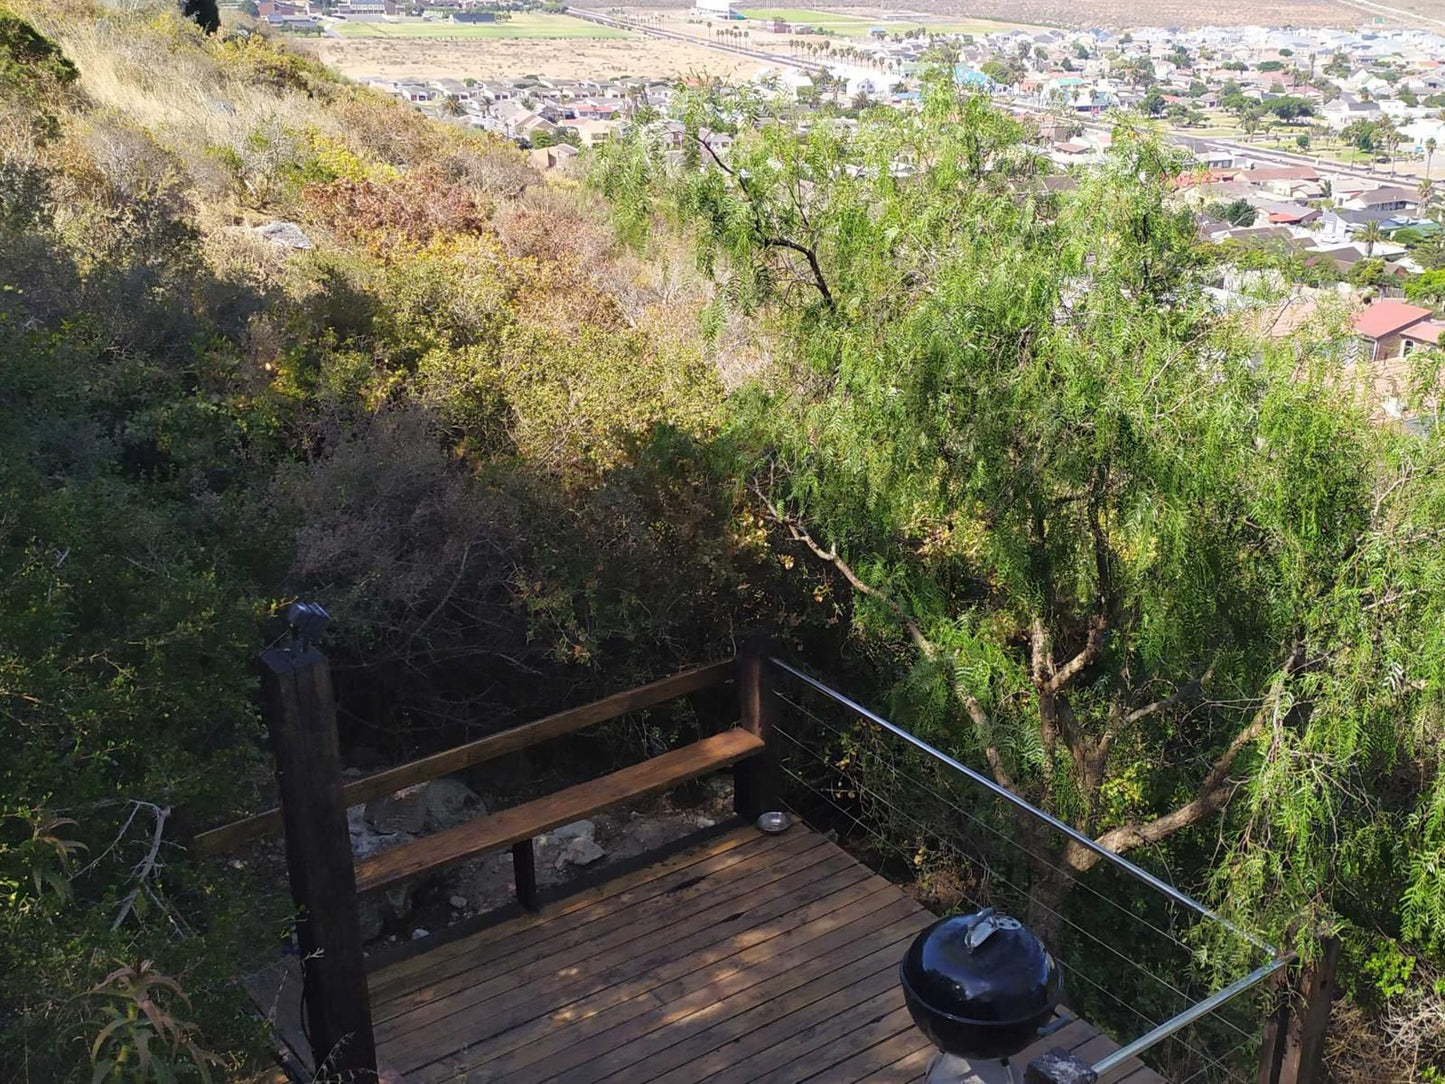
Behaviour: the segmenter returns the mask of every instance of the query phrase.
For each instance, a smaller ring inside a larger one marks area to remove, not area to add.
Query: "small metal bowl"
[[[757,827],[766,834],[781,834],[790,828],[792,822],[790,817],[786,812],[778,811],[772,811],[761,814],[757,821]]]

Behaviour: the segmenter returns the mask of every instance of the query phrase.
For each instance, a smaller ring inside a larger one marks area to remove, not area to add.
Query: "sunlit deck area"
[[[897,982],[897,965],[910,939],[934,918],[905,893],[817,833],[798,824],[778,837],[741,826],[657,863],[511,920],[427,949],[371,971],[369,984],[379,1066],[397,1079],[420,1084],[453,1080],[527,1082],[681,1082],[922,1081],[934,1050],[910,1022]],[[1116,1047],[1084,1022],[1074,1021],[1017,1058],[1018,1074],[1038,1051],[1061,1046],[1092,1062]],[[1149,1084],[1162,1079],[1135,1061],[1108,1073],[1105,1080]],[[292,998],[268,999],[273,1012],[284,1016]],[[296,1034],[291,1021],[277,1018],[280,1032]]]

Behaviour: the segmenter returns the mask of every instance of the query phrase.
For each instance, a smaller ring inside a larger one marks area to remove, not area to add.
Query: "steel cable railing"
[[[774,744],[791,811],[875,858],[880,873],[915,882],[915,890],[945,906],[999,906],[1028,914],[1064,970],[1072,1009],[1124,1045],[1095,1062],[1100,1076],[1141,1054],[1175,1081],[1250,1081],[1261,1021],[1249,995],[1291,958],[1144,868],[1116,854],[916,736],[781,660],[776,659]],[[1101,859],[1087,875],[1070,871],[1062,857],[1064,842],[1087,848]],[[1140,954],[1141,937],[1154,949]]]

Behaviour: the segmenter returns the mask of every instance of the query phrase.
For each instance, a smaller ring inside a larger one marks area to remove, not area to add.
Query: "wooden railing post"
[[[280,791],[290,889],[297,908],[297,931],[302,960],[306,1022],[318,1076],[324,1064],[328,1080],[375,1081],[378,1075],[356,897],[355,877],[342,781],[329,662],[319,650],[299,645],[292,649],[271,649],[262,654],[259,665],[267,725],[272,741]]]
[[[771,638],[757,637],[744,642],[737,655],[737,679],[741,726],[761,738],[769,746],[765,752],[738,763],[734,769],[734,809],[739,816],[752,821],[762,813],[775,809],[779,793],[775,752],[772,746],[772,724],[777,702],[772,687],[772,667],[769,660],[778,647]]]
[[[1321,941],[1319,956],[1300,971],[1297,989],[1290,989],[1287,982],[1282,984],[1280,1008],[1266,1022],[1258,1080],[1260,1084],[1317,1084],[1325,1079],[1323,1068],[1324,1041],[1332,1002],[1335,995],[1335,972],[1341,947],[1338,938],[1326,937]]]

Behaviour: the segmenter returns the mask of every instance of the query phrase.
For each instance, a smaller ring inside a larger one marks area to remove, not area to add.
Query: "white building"
[[[738,17],[732,0],[696,0],[695,4],[694,13],[699,16],[723,19],[733,19]]]

